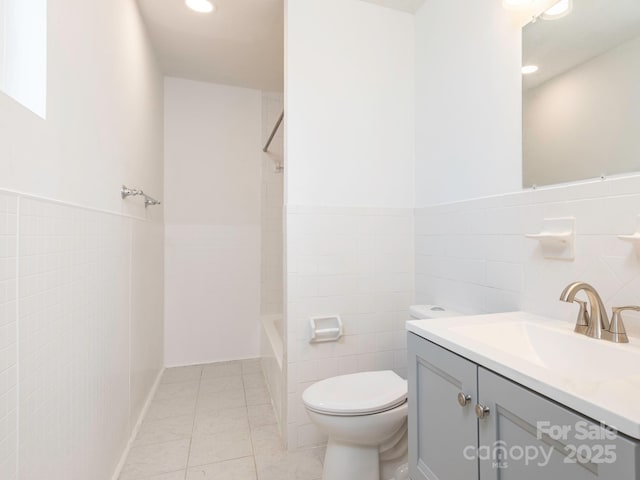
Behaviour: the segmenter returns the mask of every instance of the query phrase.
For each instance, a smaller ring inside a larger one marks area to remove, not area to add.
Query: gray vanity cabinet
[[[634,480],[640,477],[637,469],[640,452],[639,443],[606,430],[590,420],[560,405],[484,368],[478,367],[479,403],[489,409],[489,414],[478,421],[479,446],[503,446],[506,450],[499,451],[507,454],[505,459],[480,459],[480,480],[538,480],[542,478],[569,480],[590,480],[595,479],[618,480]],[[525,450],[523,458],[519,446],[529,450],[528,458]]]
[[[602,429],[598,424],[530,390],[418,336],[410,333],[408,337],[409,359],[409,470],[411,480],[640,480],[640,442]],[[470,401],[463,406],[464,401],[458,402],[458,392],[470,396]]]
[[[409,439],[410,479],[415,480],[460,480],[477,478],[477,462],[466,461],[462,460],[462,452],[467,445],[477,443],[477,423],[474,411],[474,405],[477,400],[477,369],[476,365],[413,334],[409,334],[410,361],[408,366],[409,386]],[[457,401],[460,393],[468,397],[467,405],[463,406]]]

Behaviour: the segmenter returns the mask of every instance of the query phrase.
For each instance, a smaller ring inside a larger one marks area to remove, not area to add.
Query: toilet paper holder
[[[337,341],[343,336],[343,324],[340,315],[331,315],[333,316],[312,317],[310,320],[311,336],[310,343],[317,343]]]

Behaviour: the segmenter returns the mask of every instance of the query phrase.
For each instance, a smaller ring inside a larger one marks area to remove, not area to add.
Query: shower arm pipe
[[[284,117],[284,111],[283,111],[280,116],[275,125],[263,149],[263,152],[268,152],[268,150],[279,128],[283,121]]]
[[[123,200],[130,196],[143,196],[144,198],[145,208],[149,206],[160,205],[161,202],[146,194],[142,190],[129,188],[123,185],[121,189],[121,196]]]

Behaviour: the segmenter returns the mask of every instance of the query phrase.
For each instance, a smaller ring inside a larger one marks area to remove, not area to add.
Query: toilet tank
[[[414,305],[409,308],[410,314],[412,320],[427,319],[447,317],[452,317],[464,315],[460,313],[446,308],[438,305]]]

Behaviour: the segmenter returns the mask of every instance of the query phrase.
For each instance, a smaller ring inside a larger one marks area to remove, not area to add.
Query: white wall
[[[416,205],[422,206],[513,191],[521,189],[521,119],[520,26],[497,0],[428,0],[416,15]]]
[[[407,207],[413,206],[414,114],[414,28],[412,15],[356,0],[296,0],[287,2],[286,78],[287,152],[287,204],[300,205]]]
[[[261,91],[168,78],[165,82],[165,233],[166,237],[165,328],[165,362],[171,366],[202,363],[259,356],[260,315],[261,183]]]
[[[640,82],[640,36],[547,81],[541,85],[526,92],[524,98],[524,184],[528,186],[565,182],[633,171],[640,171],[640,143],[637,132],[640,121],[640,93],[637,87]]]
[[[2,187],[92,207],[145,216],[145,210],[140,201],[122,202],[119,190],[123,183],[140,188],[161,199],[163,186],[161,137],[162,127],[161,77],[134,2],[128,0],[106,1],[59,0],[48,4],[48,52],[47,119],[43,120],[7,96],[0,93],[0,120],[1,150],[0,175]]]
[[[301,400],[302,391],[311,383],[335,375],[373,369],[392,369],[404,374],[406,355],[404,325],[413,296],[414,114],[414,20],[412,15],[357,0],[291,0],[287,5],[286,84],[286,244],[287,430],[288,447],[294,449],[321,443],[326,439],[308,419]],[[309,316],[341,314],[346,335],[340,342],[310,345]]]
[[[284,133],[285,125],[282,124],[273,139],[268,152],[262,154],[261,242],[261,314],[283,314],[283,252],[284,172],[276,169],[277,165],[284,165]],[[262,102],[262,143],[266,142],[284,108],[283,93],[263,93]]]
[[[144,189],[162,199],[162,81],[135,4],[128,0],[104,0],[93,2],[62,0],[49,3],[48,20],[48,115],[45,121],[2,93],[0,98],[0,375],[0,478],[12,480],[19,478],[111,479],[162,366],[162,291],[163,263],[162,208],[145,210],[139,199],[123,201],[118,194],[122,182]]]

